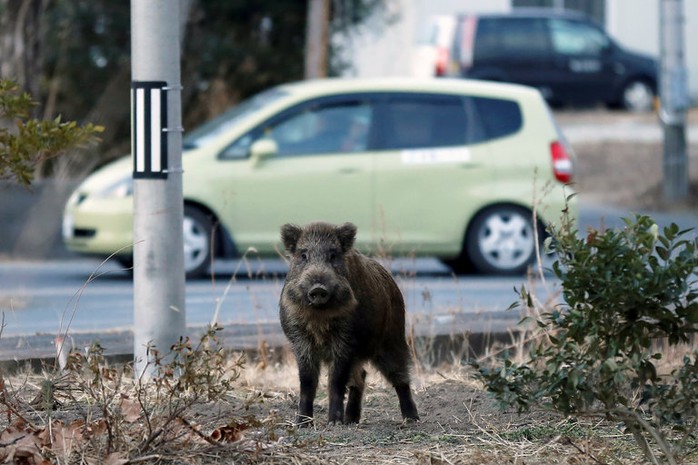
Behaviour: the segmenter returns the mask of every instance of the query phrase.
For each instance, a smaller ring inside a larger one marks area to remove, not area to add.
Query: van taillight
[[[558,141],[553,141],[550,146],[553,171],[555,178],[562,183],[568,183],[572,180],[573,170],[573,162],[568,152],[563,144]]]
[[[449,50],[444,47],[438,47],[436,51],[435,72],[435,76],[441,77],[445,76],[448,68],[449,58]]]

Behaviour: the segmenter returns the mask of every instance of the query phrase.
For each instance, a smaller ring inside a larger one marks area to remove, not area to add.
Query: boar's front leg
[[[300,397],[298,407],[297,425],[302,426],[308,426],[312,424],[313,420],[313,404],[317,389],[320,371],[320,361],[302,357],[297,357],[297,362],[299,370],[300,386]]]
[[[329,393],[329,423],[344,423],[344,398],[348,381],[352,370],[352,364],[345,360],[335,360],[330,368],[328,385]]]

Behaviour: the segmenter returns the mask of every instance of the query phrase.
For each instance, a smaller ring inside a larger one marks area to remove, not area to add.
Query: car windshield
[[[220,115],[198,127],[185,136],[183,140],[183,148],[188,150],[203,146],[223,133],[227,131],[240,120],[248,116],[263,107],[289,94],[280,88],[272,88],[243,101],[229,109]]]

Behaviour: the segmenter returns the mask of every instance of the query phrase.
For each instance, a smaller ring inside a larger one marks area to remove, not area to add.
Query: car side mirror
[[[253,164],[256,166],[260,164],[267,159],[276,156],[278,153],[278,145],[272,138],[261,138],[253,143],[250,148],[250,158]]]

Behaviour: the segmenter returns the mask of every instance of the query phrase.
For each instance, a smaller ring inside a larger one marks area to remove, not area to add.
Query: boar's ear
[[[347,222],[337,227],[336,230],[342,250],[346,253],[353,245],[356,237],[357,227],[352,223]]]
[[[286,250],[290,253],[294,253],[296,248],[297,243],[301,235],[302,231],[301,227],[293,224],[286,224],[281,227],[281,236],[282,242]]]

